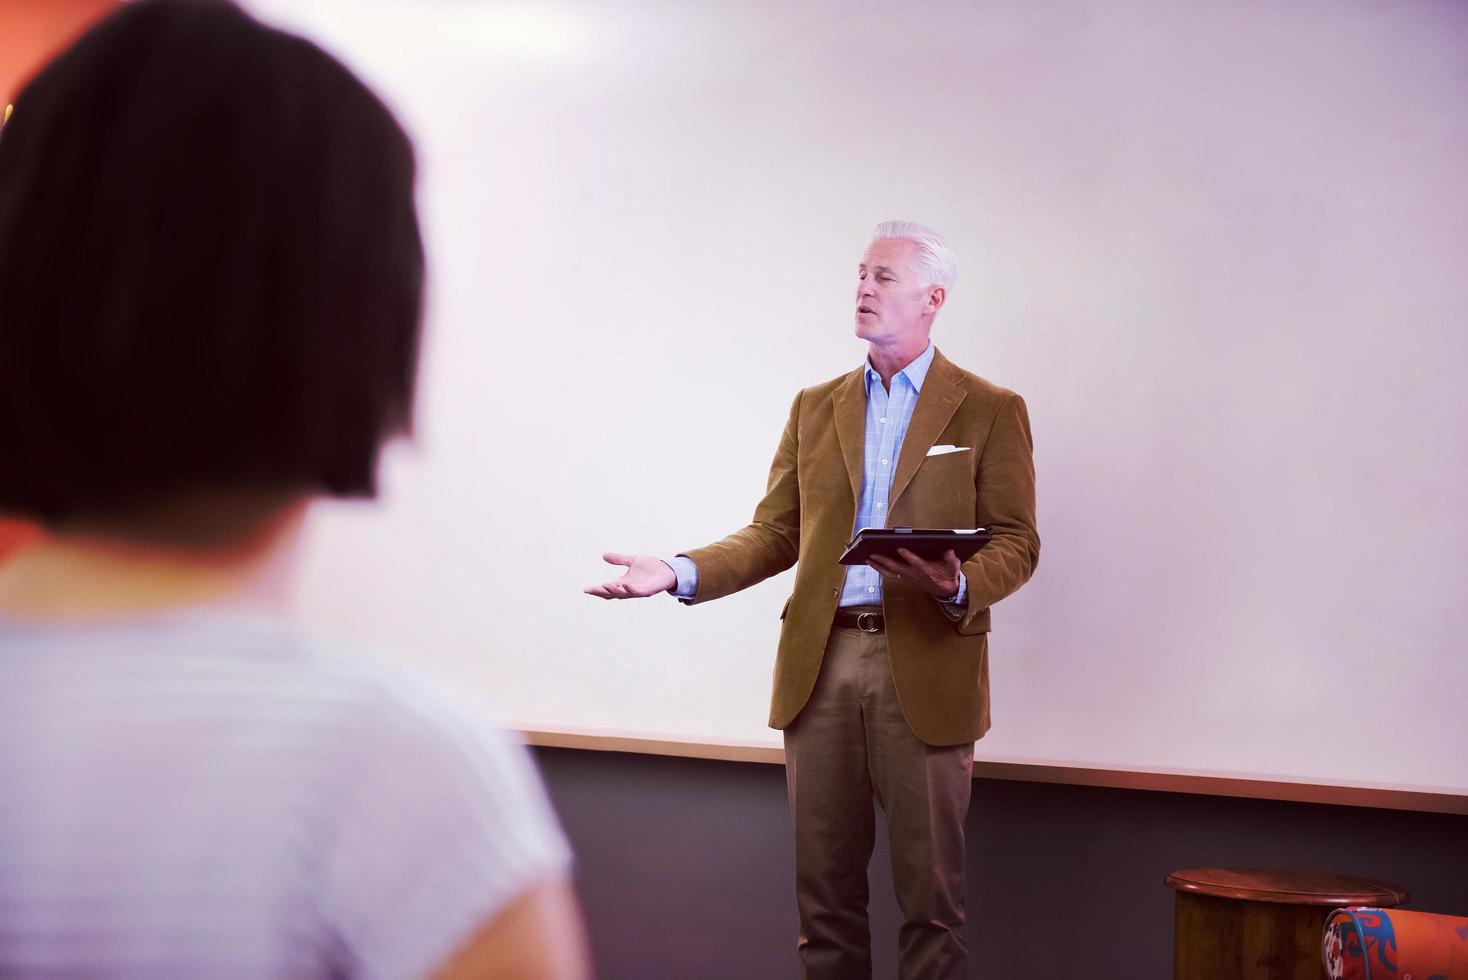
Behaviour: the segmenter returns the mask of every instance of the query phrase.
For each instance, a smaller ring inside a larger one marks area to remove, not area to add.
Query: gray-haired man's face
[[[869,342],[887,346],[901,347],[926,336],[931,327],[931,295],[933,288],[922,283],[912,264],[918,246],[912,239],[876,239],[868,246],[859,263],[856,296],[855,331],[857,336]]]

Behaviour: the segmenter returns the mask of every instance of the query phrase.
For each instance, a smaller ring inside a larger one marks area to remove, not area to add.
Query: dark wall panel
[[[1468,817],[994,780],[978,780],[968,824],[971,976],[1017,980],[1125,980],[1171,976],[1172,894],[1161,881],[1174,868],[1203,865],[1309,868],[1388,879],[1407,886],[1415,896],[1411,907],[1468,915]],[[586,910],[599,976],[613,980],[716,978],[755,980],[796,976],[792,852],[782,769],[776,766],[538,748],[542,772],[578,856],[578,887]],[[891,893],[888,852],[880,834],[871,870],[873,947],[877,978],[894,978],[899,917]]]

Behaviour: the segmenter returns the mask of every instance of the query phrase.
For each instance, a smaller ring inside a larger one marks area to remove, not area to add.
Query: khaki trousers
[[[794,723],[784,731],[788,791],[795,828],[796,886],[801,928],[798,951],[806,980],[858,980],[871,977],[867,871],[875,838],[874,794],[887,817],[895,892],[904,921],[899,934],[901,980],[957,980],[966,976],[964,827],[971,793],[974,746],[931,747],[913,735],[901,711],[893,681],[885,634],[833,627],[813,694]]]

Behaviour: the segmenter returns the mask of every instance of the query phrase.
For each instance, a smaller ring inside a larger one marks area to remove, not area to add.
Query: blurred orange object
[[[10,556],[37,541],[43,536],[44,532],[36,525],[10,519],[0,518],[0,564]]]
[[[119,0],[5,0],[0,6],[0,37],[5,39],[0,46],[0,108],[13,101],[24,84],[53,56],[98,20],[117,7]]]

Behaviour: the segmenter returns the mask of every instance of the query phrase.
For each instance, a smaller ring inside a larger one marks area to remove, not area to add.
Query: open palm
[[[626,571],[617,579],[584,589],[585,593],[607,599],[641,598],[668,591],[676,585],[676,576],[668,564],[651,555],[641,555],[629,556],[616,553],[605,553],[602,558],[608,563],[625,567]]]

